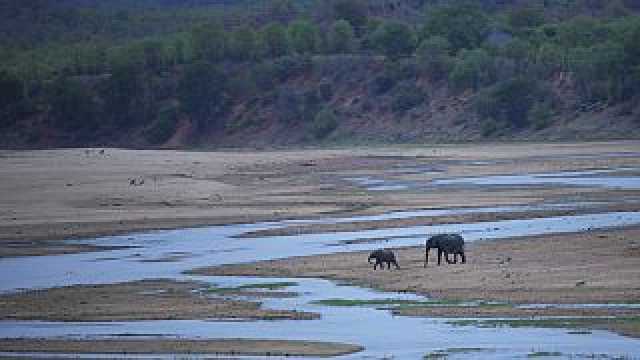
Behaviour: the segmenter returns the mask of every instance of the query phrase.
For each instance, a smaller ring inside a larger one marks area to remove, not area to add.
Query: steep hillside
[[[38,25],[0,46],[0,88],[0,147],[36,147],[110,145],[133,147],[240,146],[279,146],[332,143],[493,140],[637,138],[640,134],[640,18],[636,15],[637,1],[546,1],[545,5],[529,6],[523,1],[485,0],[474,5],[463,1],[409,0],[333,0],[320,3],[310,1],[199,1],[145,0],[128,9],[125,1],[67,0],[48,6],[33,0],[34,7],[0,4],[0,15],[18,11],[23,20],[36,16]]]

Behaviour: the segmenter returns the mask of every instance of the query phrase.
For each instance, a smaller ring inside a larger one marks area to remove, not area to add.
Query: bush
[[[528,113],[528,122],[537,130],[541,130],[548,127],[551,123],[553,112],[550,104],[546,102],[538,102],[532,106]]]
[[[312,70],[312,61],[310,56],[288,56],[282,57],[274,61],[273,65],[275,69],[275,73],[279,81],[285,81],[290,78],[302,75]]]
[[[95,130],[99,124],[97,117],[99,112],[98,107],[93,98],[92,92],[78,82],[69,78],[61,78],[54,82],[51,88],[49,97],[51,109],[50,113],[57,127],[66,130],[75,130],[88,131]]]
[[[405,84],[398,88],[393,98],[391,105],[392,110],[395,112],[403,113],[425,102],[425,95],[422,90],[413,84]]]
[[[200,127],[204,126],[211,116],[222,108],[224,100],[224,94],[227,84],[227,77],[222,71],[212,64],[204,63],[196,63],[188,66],[185,70],[185,73],[178,86],[178,97],[183,111],[191,116],[196,126]]]
[[[329,31],[328,40],[328,49],[330,53],[349,53],[355,50],[356,46],[355,34],[353,28],[349,22],[345,20],[339,20],[334,23]]]
[[[291,47],[293,51],[298,54],[307,54],[314,53],[319,47],[317,43],[318,37],[318,30],[315,24],[303,20],[297,20],[289,25],[288,32],[288,36]]]
[[[20,109],[25,101],[25,95],[24,97],[25,90],[24,83],[17,77],[5,71],[0,71],[0,126],[10,125],[15,121],[15,117],[20,113]]]
[[[458,57],[452,70],[449,75],[449,79],[454,88],[461,90],[469,88],[476,90],[493,82],[494,77],[493,60],[489,54],[484,49],[475,49],[473,50],[463,50]]]
[[[370,86],[371,88],[371,92],[375,95],[381,95],[386,93],[390,90],[395,86],[395,80],[387,75],[383,74],[376,77],[372,82]]]
[[[177,107],[172,105],[161,108],[158,113],[157,119],[151,128],[146,132],[145,136],[150,143],[154,144],[161,144],[167,141],[175,132],[177,124],[178,112]]]
[[[333,5],[333,9],[336,20],[344,20],[351,24],[354,28],[360,28],[364,26],[367,21],[367,5],[365,0],[334,0]]]
[[[481,117],[485,119],[492,119],[519,128],[528,126],[530,121],[529,112],[535,102],[546,97],[545,91],[541,87],[535,79],[517,78],[500,83],[480,94],[476,101],[476,110]]]
[[[386,56],[394,58],[409,55],[415,50],[416,42],[416,37],[414,31],[406,24],[398,22],[390,21],[384,23],[378,27],[372,35],[372,46],[376,49],[382,52]]]
[[[328,107],[324,107],[321,111],[317,113],[313,120],[311,129],[313,134],[316,139],[321,139],[327,136],[337,128],[338,124],[338,119],[334,111]]]
[[[466,4],[436,7],[428,13],[422,31],[421,38],[425,39],[431,36],[440,36],[446,38],[451,45],[451,50],[454,54],[463,49],[472,49],[478,47],[485,38],[489,30],[489,20],[485,13],[478,6],[468,3]]]
[[[439,80],[447,76],[452,66],[453,61],[450,55],[449,56],[451,46],[446,38],[439,36],[432,36],[422,41],[417,51],[418,58],[420,67],[424,70],[431,79],[435,80]]]

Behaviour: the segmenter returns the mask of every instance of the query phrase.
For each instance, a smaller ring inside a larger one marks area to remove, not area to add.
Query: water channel
[[[619,212],[531,219],[382,229],[348,232],[252,238],[239,237],[247,232],[318,222],[329,223],[383,220],[480,212],[525,211],[536,210],[529,207],[499,207],[408,211],[359,217],[233,225],[151,232],[73,241],[103,245],[126,245],[132,248],[98,252],[38,257],[7,258],[0,260],[0,291],[5,292],[79,284],[101,284],[152,278],[193,279],[209,282],[221,286],[236,286],[249,283],[283,281],[294,281],[298,284],[286,289],[301,294],[292,298],[272,298],[264,300],[264,307],[315,312],[322,315],[318,320],[257,321],[253,322],[223,321],[219,319],[110,322],[84,322],[0,321],[0,338],[38,337],[75,338],[105,338],[155,335],[170,338],[251,338],[331,341],[354,343],[365,347],[365,351],[341,357],[345,359],[421,359],[426,353],[450,349],[467,350],[449,353],[449,358],[525,358],[532,353],[547,352],[569,356],[640,357],[640,340],[625,337],[604,331],[574,333],[561,329],[456,326],[443,319],[394,316],[388,311],[369,307],[332,307],[317,304],[313,301],[331,298],[363,299],[424,299],[415,295],[380,292],[318,279],[283,279],[244,277],[198,277],[183,275],[184,271],[198,267],[240,263],[298,256],[373,249],[381,246],[378,242],[365,240],[384,239],[384,246],[406,246],[423,244],[426,234],[445,232],[460,232],[469,241],[540,234],[569,232],[640,224],[640,212]],[[577,205],[551,204],[539,208],[565,208]],[[152,261],[177,255],[177,261],[167,262]],[[41,354],[22,354],[26,356],[45,356]]]

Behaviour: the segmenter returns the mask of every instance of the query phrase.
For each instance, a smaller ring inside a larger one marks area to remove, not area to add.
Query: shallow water
[[[446,179],[440,179],[432,181],[432,185],[468,185],[491,186],[520,186],[543,185],[552,185],[600,187],[615,189],[640,189],[640,176],[631,176],[623,174],[636,169],[623,169],[612,170],[600,170],[546,173],[519,175],[503,175]]]
[[[366,347],[365,352],[339,357],[345,359],[381,358],[391,356],[398,359],[421,359],[425,353],[438,350],[468,348],[479,348],[491,351],[491,358],[504,359],[519,357],[524,358],[533,351],[557,351],[566,354],[606,354],[620,356],[640,353],[640,341],[601,331],[594,331],[589,334],[571,334],[562,329],[510,328],[478,328],[471,326],[458,326],[447,324],[447,319],[433,319],[393,316],[390,312],[369,307],[330,307],[312,304],[316,300],[337,297],[360,299],[397,299],[418,300],[425,299],[418,296],[406,294],[391,294],[348,286],[339,286],[330,281],[314,279],[282,279],[269,279],[269,281],[296,281],[300,284],[286,289],[300,293],[301,297],[265,300],[266,307],[320,312],[323,316],[321,320],[295,321],[224,322],[196,320],[168,321],[145,321],[101,323],[4,322],[0,328],[0,337],[67,337],[87,339],[112,338],[124,333],[128,339],[138,334],[146,338],[151,334],[162,334],[169,338],[247,338],[336,341],[360,344]],[[210,277],[205,280],[224,286],[233,286],[267,280],[259,278]],[[457,354],[466,359],[486,358],[487,352]]]
[[[344,179],[370,191],[387,191],[431,189],[435,186],[441,187],[480,186],[484,187],[491,186],[564,186],[587,187],[601,187],[611,189],[621,189],[625,190],[640,189],[640,176],[636,176],[638,168],[619,168],[617,169],[601,169],[582,171],[574,171],[528,174],[496,175],[472,177],[463,177],[436,179],[423,182],[402,180],[365,176]],[[433,171],[425,171],[428,173]]]
[[[332,298],[363,299],[398,299],[419,300],[424,298],[414,295],[379,292],[317,279],[284,279],[241,277],[201,277],[182,275],[183,271],[198,267],[316,254],[372,249],[379,246],[371,243],[340,244],[346,240],[387,238],[389,246],[422,245],[427,234],[455,231],[463,233],[467,241],[525,235],[578,231],[588,228],[600,228],[640,224],[640,212],[618,212],[613,213],[449,225],[423,226],[295,236],[278,236],[258,238],[237,238],[247,232],[304,223],[304,221],[289,221],[152,232],[122,236],[103,237],[79,242],[108,245],[134,245],[140,248],[67,255],[0,259],[0,290],[13,291],[20,288],[49,287],[76,284],[107,283],[154,278],[195,279],[211,282],[223,287],[262,282],[294,281],[299,284],[286,289],[302,294],[293,298],[266,299],[264,303],[267,308],[292,309],[321,313],[321,319],[304,321],[261,321],[253,322],[186,320],[91,323],[75,323],[24,321],[0,321],[0,337],[57,337],[94,338],[158,334],[167,337],[202,338],[254,338],[332,341],[359,344],[366,347],[365,352],[341,357],[347,359],[380,358],[390,356],[400,359],[420,359],[427,352],[456,348],[487,348],[492,359],[524,357],[533,351],[556,351],[566,354],[640,355],[640,341],[601,331],[594,331],[589,334],[570,334],[563,329],[509,328],[484,328],[448,325],[445,319],[430,319],[393,316],[389,311],[366,307],[335,307],[313,304],[312,301]],[[447,210],[421,210],[362,217],[329,219],[321,221],[343,222],[367,219],[371,221],[419,216],[429,213],[435,216],[447,211],[473,212],[474,208]],[[451,354],[450,358],[486,358],[487,352]],[[181,257],[172,262],[149,262],[178,253],[194,255]],[[497,208],[478,208],[478,212],[494,210]]]

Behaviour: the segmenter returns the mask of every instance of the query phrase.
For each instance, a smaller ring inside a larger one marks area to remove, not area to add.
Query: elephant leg
[[[388,270],[391,270],[391,261],[389,261],[388,260],[387,265]]]
[[[441,265],[442,251],[441,249],[438,249],[438,265]]]
[[[452,259],[451,261],[449,256],[452,254],[444,252],[446,253],[445,254],[446,262],[449,264],[456,264],[457,260],[456,256],[457,255],[453,254],[453,261]]]
[[[464,252],[460,252],[461,258],[461,263],[464,263],[462,264],[466,263],[466,260]]]
[[[425,251],[425,257],[424,266],[426,269],[428,262],[429,250],[428,247]]]

